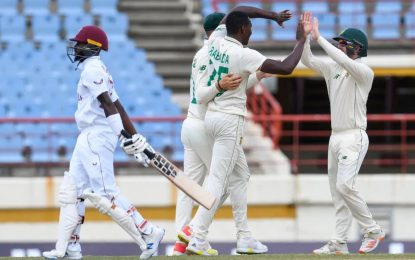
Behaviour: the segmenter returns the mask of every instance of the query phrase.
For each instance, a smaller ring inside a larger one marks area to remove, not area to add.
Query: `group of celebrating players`
[[[296,44],[292,52],[282,61],[268,58],[257,51],[247,47],[252,31],[251,18],[272,20],[281,26],[293,15],[287,10],[278,13],[247,6],[236,6],[228,14],[212,13],[204,19],[204,28],[208,37],[193,59],[190,82],[190,101],[187,117],[183,124],[181,137],[184,148],[184,173],[199,183],[206,182],[205,188],[217,199],[210,211],[200,206],[192,219],[193,200],[179,190],[176,209],[176,222],[177,240],[174,247],[174,255],[190,254],[212,256],[219,253],[209,245],[207,238],[209,227],[217,210],[230,195],[237,236],[237,254],[261,254],[269,252],[267,246],[254,238],[248,226],[247,213],[247,189],[250,173],[242,146],[244,124],[247,113],[246,102],[248,89],[266,77],[291,74],[300,60],[308,67],[325,77],[330,103],[332,133],[330,138],[328,154],[328,173],[331,193],[336,212],[336,226],[333,238],[321,248],[314,250],[314,254],[348,254],[347,235],[353,217],[360,224],[364,237],[359,252],[366,253],[373,251],[385,236],[384,231],[374,220],[365,202],[355,187],[356,178],[368,148],[366,104],[373,80],[373,71],[360,59],[367,55],[368,44],[366,35],[358,29],[348,28],[335,38],[335,46],[319,35],[318,20],[309,12],[304,12],[299,19],[296,34]],[[61,206],[58,228],[58,238],[55,249],[42,253],[46,259],[81,259],[82,255],[79,240],[85,212],[84,200],[88,199],[102,213],[107,214],[130,235],[142,251],[140,258],[147,259],[154,255],[165,233],[165,229],[147,221],[127,199],[121,195],[115,181],[113,165],[114,155],[118,140],[123,151],[145,166],[149,166],[149,160],[145,153],[145,149],[153,150],[144,136],[138,134],[119,100],[112,77],[99,56],[101,50],[109,51],[109,44],[105,32],[98,27],[89,25],[82,28],[66,50],[72,62],[77,62],[80,73],[80,79],[77,86],[78,104],[75,118],[80,131],[70,163],[69,171],[65,173],[58,197]],[[312,38],[332,59],[327,60],[314,57],[309,46]],[[132,135],[131,139],[121,136],[122,129]]]

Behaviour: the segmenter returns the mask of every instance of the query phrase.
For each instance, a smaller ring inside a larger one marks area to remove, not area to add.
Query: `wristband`
[[[107,118],[109,125],[115,134],[118,136],[120,135],[121,131],[122,130],[124,129],[120,114],[118,113],[111,115],[107,117]]]

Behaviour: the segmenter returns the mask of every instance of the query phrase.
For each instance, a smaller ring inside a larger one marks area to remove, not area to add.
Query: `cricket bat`
[[[215,201],[215,197],[207,191],[196,182],[185,175],[183,171],[182,171],[161,154],[157,152],[154,153],[147,149],[144,152],[150,160],[150,164],[159,172],[181,190],[200,205],[209,210],[211,209]],[[121,133],[125,138],[131,138],[131,135],[124,130],[122,130]]]

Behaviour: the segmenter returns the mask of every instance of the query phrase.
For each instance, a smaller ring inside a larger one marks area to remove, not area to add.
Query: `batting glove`
[[[141,164],[145,167],[149,167],[150,163],[150,159],[148,157],[144,152],[140,152],[142,153],[138,153],[134,154],[134,157],[137,162]],[[148,145],[146,149],[150,150],[153,153],[155,153],[155,151],[148,143]]]
[[[137,162],[141,164],[145,167],[149,167],[150,160],[149,159],[145,153],[143,152],[139,153],[134,154],[134,157]]]
[[[126,154],[130,155],[134,155],[134,154],[143,152],[149,145],[146,141],[146,138],[140,134],[135,134],[130,138],[120,138],[121,141],[120,146]]]

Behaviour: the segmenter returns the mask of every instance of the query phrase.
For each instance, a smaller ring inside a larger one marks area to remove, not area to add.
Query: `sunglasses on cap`
[[[357,46],[362,47],[362,45],[358,43],[354,42],[351,42],[343,39],[339,39],[341,40],[337,41],[337,45],[341,47],[353,48]]]
[[[352,46],[355,44],[352,42],[341,39],[342,40],[340,40],[337,42],[339,46],[345,47]]]

